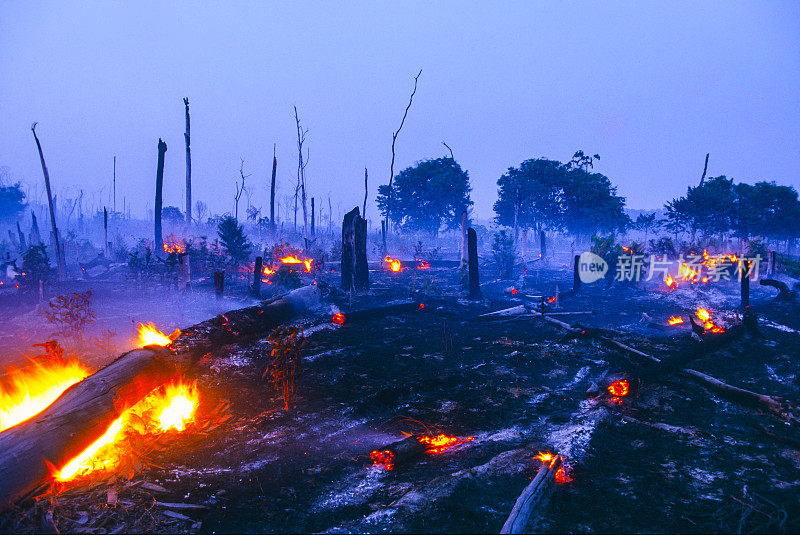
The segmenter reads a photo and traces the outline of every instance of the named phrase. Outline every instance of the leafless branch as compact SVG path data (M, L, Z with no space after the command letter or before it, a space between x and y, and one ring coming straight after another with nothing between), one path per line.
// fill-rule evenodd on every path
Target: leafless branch
M407 117L408 112L412 104L417 88L418 80L422 72L422 68L414 78L414 87L409 99L409 102L405 109L400 125L397 130L393 133L391 151L392 149L392 156L390 168L390 176L385 217L387 232L389 225L389 214L391 213L392 187L394 171L395 155L395 148L396 140L402 128Z

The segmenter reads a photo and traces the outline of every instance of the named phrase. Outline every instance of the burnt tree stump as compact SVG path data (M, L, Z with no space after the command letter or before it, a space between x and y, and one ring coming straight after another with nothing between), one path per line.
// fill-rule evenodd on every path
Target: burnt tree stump
M252 290L254 297L260 298L261 282L261 278L263 266L263 259L261 256L257 256L255 259Z
M579 270L580 260L580 255L574 255L573 279L573 293L577 293L581 287L581 283Z
M159 137L158 146L157 173L156 182L154 220L155 241L156 255L160 257L163 253L162 220L162 192L164 168L164 160L167 144Z
M477 299L481 298L481 293L479 279L477 244L477 238L475 230L471 226L468 230L468 269L469 295L471 299Z
M224 288L225 271L214 271L214 288L216 297L220 300L223 296Z
M352 292L354 288L355 276L355 235L356 219L359 218L359 210L357 206L351 211L345 214L342 226L342 238L341 279L341 289L347 292Z
M367 257L367 220L357 215L354 222L355 269L354 272L354 285L356 290L361 291L369 291L369 275Z
M742 261L741 266L741 308L745 311L749 306L749 296L750 268L751 264L750 261Z

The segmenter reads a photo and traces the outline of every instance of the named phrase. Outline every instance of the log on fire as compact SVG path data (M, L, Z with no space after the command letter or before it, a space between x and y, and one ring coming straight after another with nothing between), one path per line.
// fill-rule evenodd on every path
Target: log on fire
M410 436L404 439L376 449L370 453L370 457L374 464L382 466L391 471L397 465L401 465L415 459L425 453L427 446L414 436Z
M109 365L66 390L59 398L39 414L0 433L0 508L4 508L33 491L48 480L50 474L46 461L60 468L101 437L122 412L143 398L151 391L185 372L205 354L214 348L266 332L280 324L292 320L319 304L319 292L315 286L306 286L270 302L226 313L188 328L168 347L149 346L124 353Z
M525 533L529 532L528 526L538 510L544 506L552 493L555 483L555 476L562 464L561 456L556 456L552 462L542 464L536 475L519 496L509 516L500 531L501 534Z

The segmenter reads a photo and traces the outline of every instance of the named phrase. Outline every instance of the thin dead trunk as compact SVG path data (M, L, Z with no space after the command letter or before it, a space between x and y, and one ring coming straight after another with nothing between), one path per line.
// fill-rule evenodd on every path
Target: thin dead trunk
M33 122L31 129L35 139L41 163L46 189L51 220L52 231L56 254L58 274L59 279L63 280L66 274L65 258L59 237L55 216L55 210L48 170L46 166L42 148L35 130L37 123Z
M277 162L276 155L276 146L274 143L273 152L273 159L271 181L270 206L270 225L272 237L274 240L276 231L275 212L275 199L276 177Z
M185 105L185 131L186 163L186 213L185 215L187 224L191 224L192 220L192 201L191 178L191 164L190 141L190 124L189 103L188 98L184 98L183 101Z
M159 137L158 146L158 154L156 184L154 220L155 240L156 255L161 255L163 251L162 220L162 198L163 176L165 151L167 151L167 144Z

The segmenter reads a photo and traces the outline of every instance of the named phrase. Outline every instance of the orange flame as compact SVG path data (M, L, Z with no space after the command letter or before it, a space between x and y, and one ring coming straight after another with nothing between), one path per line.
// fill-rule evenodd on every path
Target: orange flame
M475 440L475 437L467 437L461 438L444 434L440 434L435 436L424 436L416 437L419 442L428 446L426 453L435 454L440 454L452 447L459 444L470 441Z
M547 299L548 304L549 303L555 303L557 297L553 296Z
M415 269L430 269L430 265L429 262L422 260L417 260L418 264Z
M545 464L548 464L551 468L555 464L559 456L549 452L543 452L539 451L537 456L533 457Z
M0 383L0 431L7 429L39 413L52 403L68 388L91 374L91 370L76 359L50 359L39 358L30 359L30 363L21 368L8 368L3 379Z
M670 274L666 274L664 281L668 288L672 289L670 290L675 290L678 286L678 284Z
M151 322L146 325L140 322L138 326L138 342L140 347L144 347L149 345L166 346L170 345L181 333L180 329L176 329L170 335L166 335L162 332Z
M512 287L510 291L511 295L515 295L518 294L518 290L514 287Z
M338 312L332 316L332 323L340 325L343 325L345 321L345 316L342 312Z
M262 274L265 276L269 276L275 273L277 271L273 269L272 269L267 266L263 266L262 270Z
M303 264L306 272L310 273L312 269L313 259L306 258L302 259L302 260L295 255L289 255L279 259L283 264Z
M716 333L722 333L726 330L720 326L715 324L711 319L711 314L709 310L705 308L698 306L695 314L702 323L705 329L711 332Z
M549 468L553 468L558 460L564 461L563 457L552 453L539 451L538 454L534 458L542 462L543 464L548 465ZM555 481L560 484L564 484L573 481L572 477L567 472L563 463L557 470L554 476Z
M563 484L569 483L573 481L573 479L565 470L563 464L556 472L554 478L556 483Z
M681 324L685 322L681 316L671 316L668 320L668 324L671 325Z
M54 473L54 478L59 481L66 481L85 476L99 470L111 470L120 465L124 458L135 452L125 441L139 435L158 435L168 432L183 432L187 424L194 421L194 412L199 402L199 393L194 383L189 384L175 382L156 389L130 408L126 410L113 422L102 436Z
M186 252L186 244L180 239L172 235L169 235L163 245L164 252L169 254L170 253L181 254Z
M402 265L400 260L392 258L387 254L382 261L388 263L388 267L391 271L396 272L400 272L402 269Z

